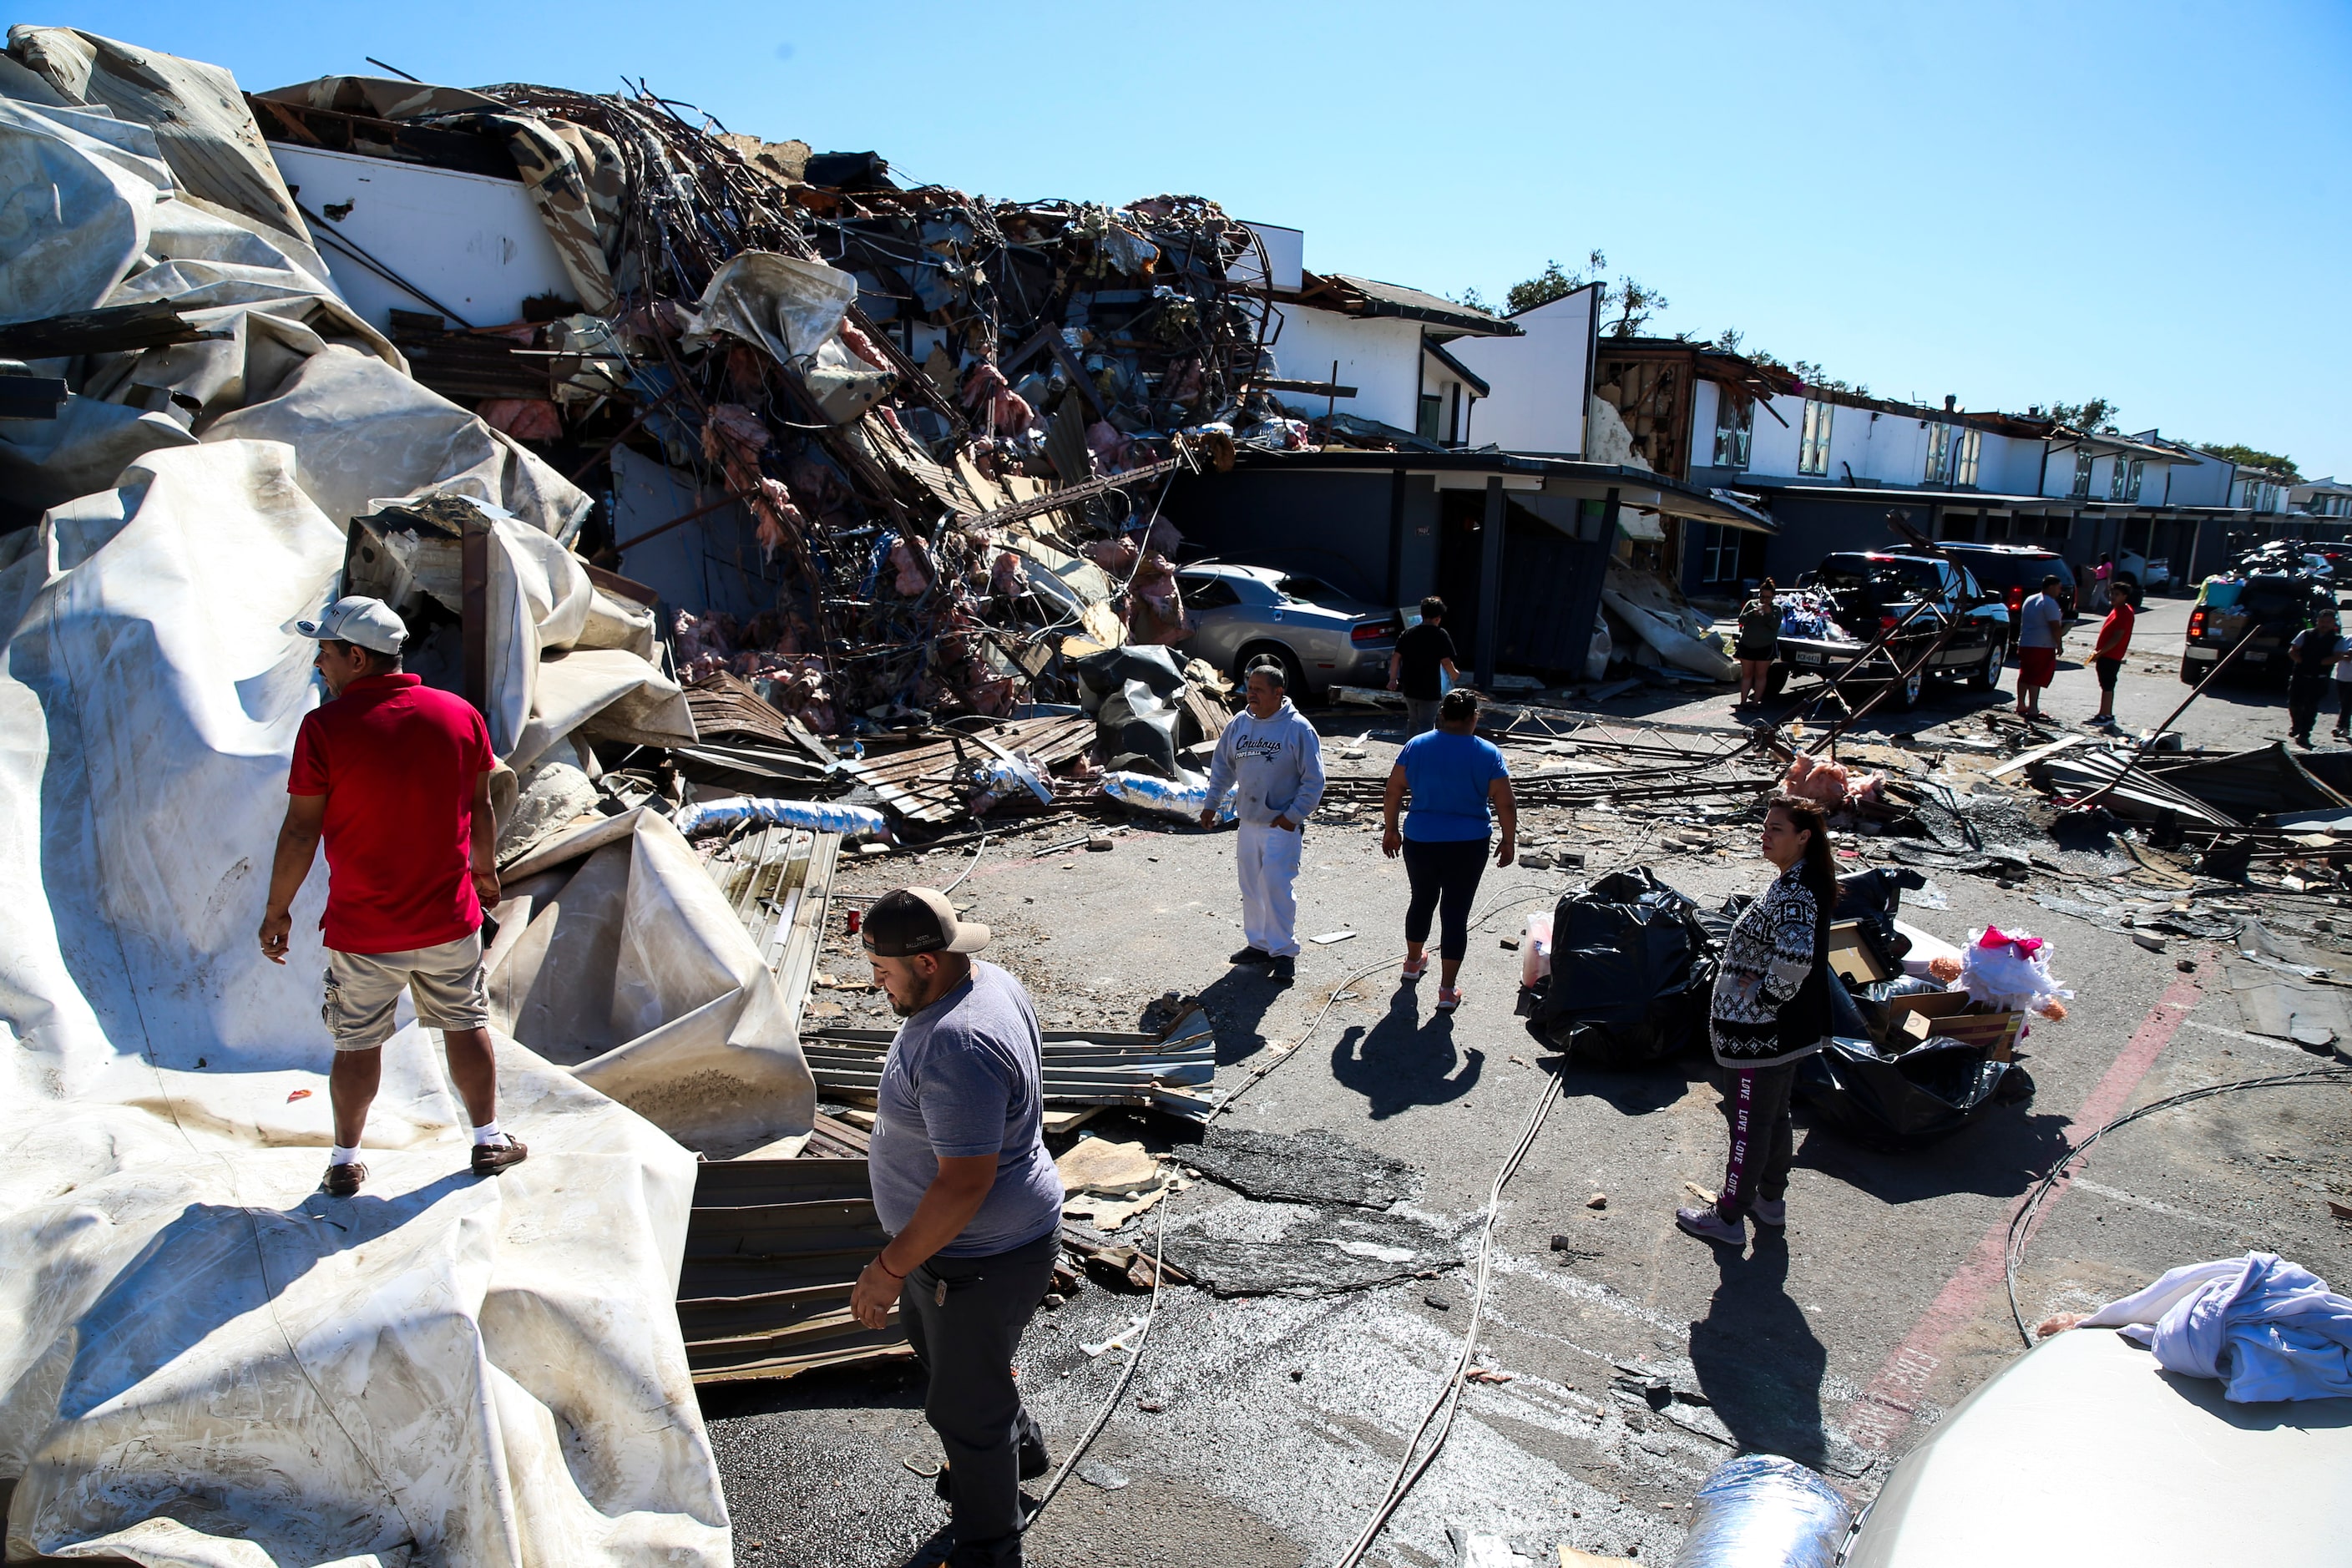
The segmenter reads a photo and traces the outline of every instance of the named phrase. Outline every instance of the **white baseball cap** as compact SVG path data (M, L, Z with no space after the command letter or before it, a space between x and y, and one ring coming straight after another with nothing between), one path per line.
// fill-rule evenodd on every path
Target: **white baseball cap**
M313 639L344 641L384 655L399 655L408 634L404 622L387 605L374 597L350 595L331 604L316 620L297 621L296 631Z

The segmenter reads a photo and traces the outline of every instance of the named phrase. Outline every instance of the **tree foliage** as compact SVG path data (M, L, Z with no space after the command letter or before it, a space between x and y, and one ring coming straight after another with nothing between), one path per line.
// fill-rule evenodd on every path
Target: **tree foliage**
M2198 449L2207 454L2231 461L2242 467L2263 468L2283 473L2292 479L2301 479L2300 471L2294 460L2282 454L2273 453L2242 444L2199 443Z
M2028 416L2033 417L2045 417L2068 429L2088 434L2116 433L2118 408L2105 397L2095 397L2079 404L2053 401L2045 408L2039 405L2029 407Z
M1549 260L1540 273L1512 286L1506 294L1502 313L1517 314L1559 300L1587 286L1599 282L1598 313L1604 321L1607 336L1622 338L1639 334L1654 314L1668 308L1670 302L1662 292L1625 274L1608 281L1606 253L1597 248L1590 252L1585 263L1575 268L1564 268L1557 259ZM1457 297L1457 302L1491 311L1479 291L1472 288ZM1605 320L1613 310L1615 320Z

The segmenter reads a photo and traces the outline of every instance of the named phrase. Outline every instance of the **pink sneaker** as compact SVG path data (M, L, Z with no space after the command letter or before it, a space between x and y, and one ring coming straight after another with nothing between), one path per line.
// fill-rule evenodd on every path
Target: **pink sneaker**
M1439 1013L1452 1013L1463 1003L1463 992L1459 989L1447 989L1441 986L1434 1010Z
M1418 961L1407 960L1402 964L1401 978L1405 983L1415 983L1426 973L1430 962L1425 956Z

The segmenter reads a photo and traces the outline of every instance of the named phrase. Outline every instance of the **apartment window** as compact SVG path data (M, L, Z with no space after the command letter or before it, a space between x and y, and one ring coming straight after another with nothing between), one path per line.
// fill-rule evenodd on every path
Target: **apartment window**
M2115 500L2125 500L2128 481L2130 465L2119 455L2113 459L2108 486L2108 499Z
M1433 441L1441 439L1444 399L1439 394L1424 394L1420 396L1416 434L1423 438Z
M1718 388L1713 463L1716 468L1745 469L1749 466L1754 406L1752 400L1727 388Z
M2075 468L2071 494L2074 499L2086 499L2090 493L2094 458L2087 449L2077 447L2075 453Z
M1798 468L1801 475L1825 476L1829 468L1832 405L1825 401L1807 400L1803 405Z
M1953 482L1958 486L1973 487L1977 486L1981 446L1981 431L1970 429L1962 432Z
M1707 585L1736 585L1762 574L1766 536L1750 531L1713 524L1706 525L1700 546L1701 583Z
M2146 464L2144 460L2134 460L2129 463L2125 499L2135 501L2139 500Z
M1952 426L1941 423L1929 423L1926 460L1923 472L1923 483L1939 483L1948 480L1952 458Z

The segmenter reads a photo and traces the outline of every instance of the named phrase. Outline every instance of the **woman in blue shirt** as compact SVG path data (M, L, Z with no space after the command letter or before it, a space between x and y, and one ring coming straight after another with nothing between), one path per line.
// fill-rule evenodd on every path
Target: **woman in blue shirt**
M1436 729L1417 736L1402 749L1388 781L1384 806L1382 853L1403 859L1412 889L1405 921L1407 955L1402 978L1414 983L1427 971L1426 944L1433 911L1441 915L1441 982L1436 1010L1448 1014L1459 1005L1458 972L1467 949L1469 915L1490 843L1489 805L1501 828L1494 862L1499 867L1511 865L1515 853L1516 807L1503 756L1496 746L1475 735L1479 696L1468 688L1456 688L1443 698ZM1409 793L1412 805L1400 827L1400 815Z

